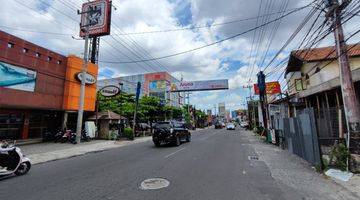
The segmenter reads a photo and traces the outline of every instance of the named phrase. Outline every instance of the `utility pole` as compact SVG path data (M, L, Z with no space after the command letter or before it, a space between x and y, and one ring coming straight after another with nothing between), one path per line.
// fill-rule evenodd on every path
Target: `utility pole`
M77 120L76 139L77 143L80 143L81 141L82 124L83 120L84 104L85 93L85 89L86 77L88 60L89 32L90 25L89 22L88 17L86 17L85 23L85 36L84 53L82 69L81 74L81 84L80 91L79 104ZM90 11L80 13L78 10L78 14L84 14L87 15Z
M262 70L257 75L258 79L259 95L261 107L263 120L263 123L266 134L266 138L268 139L268 135L267 132L268 128L267 119L267 111L266 106L268 106L264 104L266 104L266 90L265 75Z
M344 108L345 118L346 119L348 132L347 133L347 146L350 150L350 141L351 137L359 136L360 130L360 111L359 102L356 96L349 62L347 51L347 46L344 37L343 29L341 19L342 12L351 1L352 0L343 0L341 5L338 0L328 0L327 5L328 8L327 17L329 17L333 20L334 34L336 42L336 53L338 58L340 79Z

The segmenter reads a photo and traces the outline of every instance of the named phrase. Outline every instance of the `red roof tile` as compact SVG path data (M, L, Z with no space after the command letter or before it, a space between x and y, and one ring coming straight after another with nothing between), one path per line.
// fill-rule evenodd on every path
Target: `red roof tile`
M311 49L297 50L292 52L292 56L294 56L301 60L309 62L334 59L338 56L336 56L335 48L336 47L333 46L329 47L317 48ZM349 56L352 57L356 56L360 56L360 42L356 44L348 45L348 49L350 49L348 53Z

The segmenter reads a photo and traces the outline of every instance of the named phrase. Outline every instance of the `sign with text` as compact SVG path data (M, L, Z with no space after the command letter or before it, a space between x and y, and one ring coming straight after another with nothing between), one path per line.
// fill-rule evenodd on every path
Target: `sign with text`
M266 83L266 94L271 94L269 95L277 94L281 93L281 88L279 82L275 81L277 82L270 82ZM256 95L259 95L259 88L257 84L254 84L254 91Z
M108 0L95 0L97 1L88 2L83 4L82 6L82 10L80 28L80 37L85 37L85 34L86 26L89 26L89 37L101 36L110 34L111 12L111 2Z
M101 89L100 90L100 94L106 97L112 97L118 95L120 92L120 88L116 86L112 85L108 85L110 86L106 86Z
M220 80L211 80L199 81L183 82L171 83L170 87L168 90L172 92L191 91L197 91L216 90L222 90L229 89L228 82L228 80L227 79L224 79Z
M85 73L85 84L91 85L96 83L96 78L92 75L88 73ZM76 74L77 81L78 79L81 82L83 78L83 73L80 72Z

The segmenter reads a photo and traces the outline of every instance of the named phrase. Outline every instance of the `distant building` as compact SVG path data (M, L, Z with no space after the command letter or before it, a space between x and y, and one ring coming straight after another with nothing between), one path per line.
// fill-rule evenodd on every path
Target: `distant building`
M120 77L100 80L98 82L98 89L107 85L114 85L119 86L120 83L122 83L122 90L127 93L135 94L137 82L140 82L142 87L141 91L140 96L153 96L158 97L162 100L168 105L179 107L183 105L184 101L184 96L183 92L168 92L167 88L169 87L171 83L178 82L180 81L178 80L166 72L158 72L154 73L142 74Z
M219 117L223 117L224 118L226 114L226 110L225 103L219 103L218 106L218 113Z

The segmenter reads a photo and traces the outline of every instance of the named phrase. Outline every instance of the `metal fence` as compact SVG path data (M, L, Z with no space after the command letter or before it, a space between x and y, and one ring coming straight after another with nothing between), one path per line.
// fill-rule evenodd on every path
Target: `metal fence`
M321 165L321 159L319 146L314 111L313 109L309 108L310 109L305 109L298 113L297 117L289 118L277 118L275 128L279 132L280 136L284 138L285 147L291 152L303 158L309 162L314 165Z

